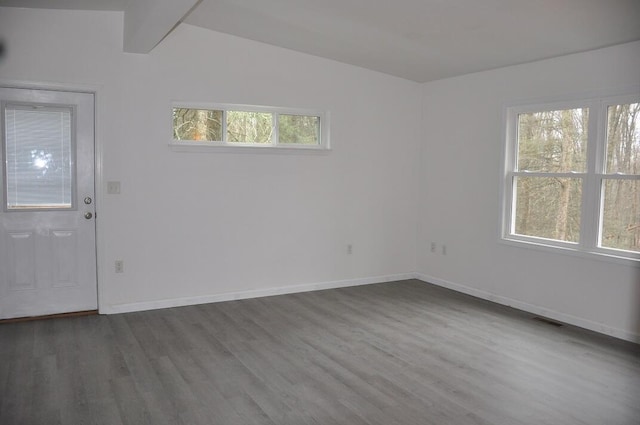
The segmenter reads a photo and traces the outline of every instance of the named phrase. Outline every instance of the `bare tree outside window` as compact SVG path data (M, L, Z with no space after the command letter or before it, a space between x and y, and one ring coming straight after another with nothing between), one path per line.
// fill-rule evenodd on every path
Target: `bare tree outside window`
M578 242L580 234L580 218L582 194L582 177L572 178L565 176L565 173L583 174L586 170L586 159L588 116L588 109L570 109L521 114L518 118L518 128L517 163L518 171L539 173L531 177L517 177L515 182L516 204L516 214L515 233L525 235L572 242Z
M605 247L640 252L640 103L613 105L608 108L608 122L606 164L606 177L603 181L602 189L603 193L603 215L602 220L601 245Z
M526 106L509 108L507 115L507 140L504 201L506 219L503 223L503 238L511 240L527 242L625 258L640 259L640 105L637 95L580 101L563 104L577 106L564 108Z
M219 110L189 109L191 108L173 108L173 136L175 140L204 141L222 141L222 123L223 111Z
M221 105L216 108L214 104L211 109L184 106L172 108L172 120L173 140L188 145L199 144L211 146L256 147L278 147L327 150L328 145L326 136L322 137L321 128L327 126L322 114L309 114L292 109L261 107L249 107L245 110L233 107L238 105Z
M234 143L253 143L262 144L271 142L273 131L273 114L261 112L227 111L227 141Z

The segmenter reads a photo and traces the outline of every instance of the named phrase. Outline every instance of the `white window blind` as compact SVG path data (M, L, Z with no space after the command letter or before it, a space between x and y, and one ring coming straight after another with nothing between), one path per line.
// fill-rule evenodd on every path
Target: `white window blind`
M5 162L5 206L7 210L72 208L73 180L73 147L71 127L72 109L67 107L27 105L15 105L7 104L4 109L4 130L3 146Z

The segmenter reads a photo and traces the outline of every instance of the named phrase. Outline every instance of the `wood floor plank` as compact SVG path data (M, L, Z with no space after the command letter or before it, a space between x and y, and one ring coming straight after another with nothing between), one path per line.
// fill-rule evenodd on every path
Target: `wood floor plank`
M141 424L355 425L602 425L640 425L640 346L565 325L557 327L533 320L533 315L413 280L389 283L110 316L69 317L42 321L0 323L0 424L88 424L111 425Z

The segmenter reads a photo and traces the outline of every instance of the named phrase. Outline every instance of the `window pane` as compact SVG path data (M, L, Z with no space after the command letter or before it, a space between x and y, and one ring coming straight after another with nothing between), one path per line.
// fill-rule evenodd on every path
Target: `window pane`
M223 111L219 110L192 109L184 108L173 108L173 138L176 140L201 141L222 141L222 123Z
M586 168L586 158L588 115L588 109L578 109L546 111L518 115L518 132L517 169L521 171L552 172L584 172Z
M601 239L600 243L602 247L619 249L640 252L640 180L630 180L606 179L603 184L604 195L603 200L603 211Z
M6 189L7 209L58 208L72 208L73 182L71 120L72 112L71 108L31 106L16 106L8 105L5 109L5 135L4 139L6 158Z
M606 161L606 173L640 174L640 103L631 104L613 105L608 108L607 160Z
M292 115L287 115L281 114L278 119L279 139L279 143L286 144L294 144L317 145L319 144L320 117L314 116Z
M260 112L228 111L227 116L227 142L236 143L257 143L255 144L271 143L273 124L273 114Z
M515 211L515 234L572 242L579 242L582 178L528 177L515 177L514 183L516 204Z

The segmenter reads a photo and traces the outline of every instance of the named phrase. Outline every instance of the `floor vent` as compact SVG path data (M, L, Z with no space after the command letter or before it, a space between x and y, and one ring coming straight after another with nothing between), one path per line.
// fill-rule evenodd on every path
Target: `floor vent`
M553 320L542 317L533 317L532 321L533 320L547 324L553 326L558 327L562 327L563 325L562 323L554 321Z

